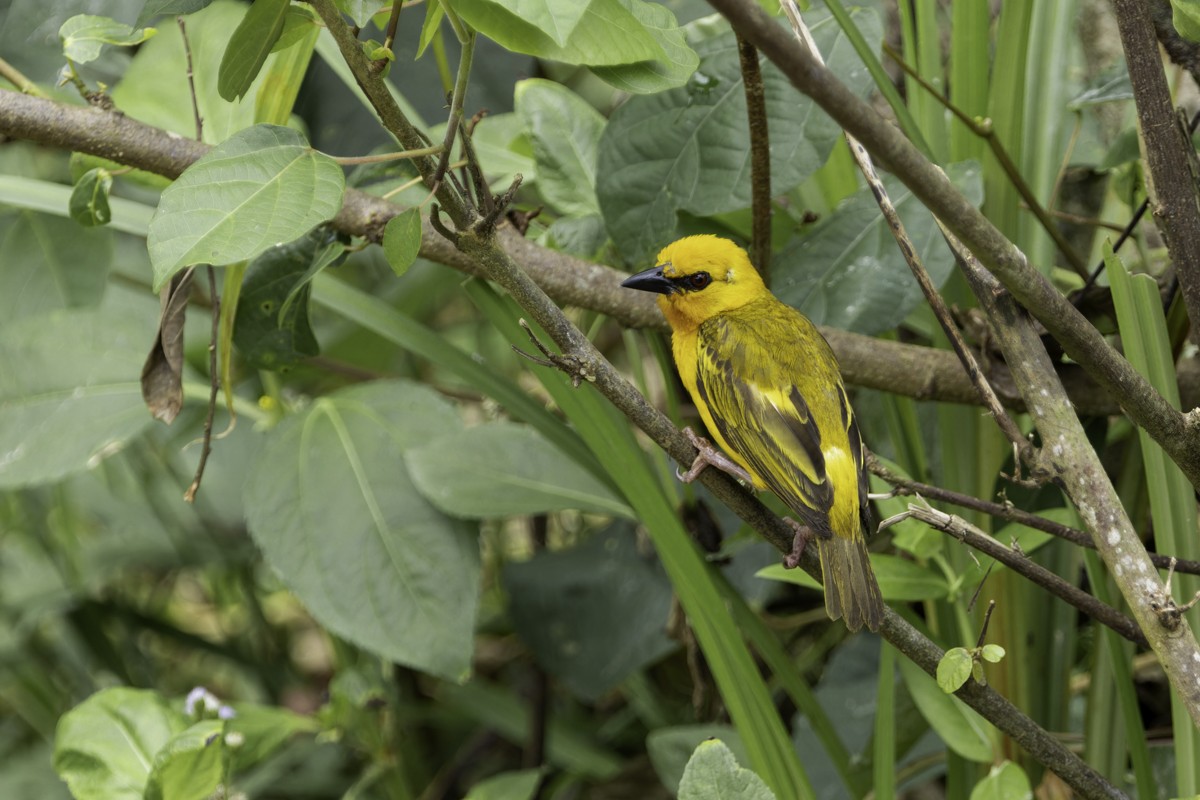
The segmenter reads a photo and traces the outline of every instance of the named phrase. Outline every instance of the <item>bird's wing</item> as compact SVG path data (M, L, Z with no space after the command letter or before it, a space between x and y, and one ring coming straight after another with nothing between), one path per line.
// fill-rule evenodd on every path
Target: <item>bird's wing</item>
M833 502L833 488L827 477L821 432L804 396L766 343L742 326L727 321L714 325L705 325L698 353L697 387L702 401L707 405L720 436L785 503L820 534L830 534L828 514Z

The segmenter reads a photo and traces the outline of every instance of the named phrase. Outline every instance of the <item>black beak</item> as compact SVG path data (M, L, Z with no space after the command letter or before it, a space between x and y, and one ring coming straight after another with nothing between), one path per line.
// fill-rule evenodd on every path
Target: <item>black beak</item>
M679 291L674 283L663 275L663 270L661 266L657 266L633 275L621 283L622 287L664 294L671 294Z

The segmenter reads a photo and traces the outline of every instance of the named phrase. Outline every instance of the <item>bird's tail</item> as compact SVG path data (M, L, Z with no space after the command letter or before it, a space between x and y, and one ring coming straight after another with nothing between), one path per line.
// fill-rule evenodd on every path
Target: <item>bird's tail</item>
M815 540L818 546L822 568L826 609L829 617L834 620L843 618L850 631L857 631L865 624L872 631L878 631L883 615L883 603L879 587L871 567L865 540L861 537L846 538L835 535L829 538L819 538Z

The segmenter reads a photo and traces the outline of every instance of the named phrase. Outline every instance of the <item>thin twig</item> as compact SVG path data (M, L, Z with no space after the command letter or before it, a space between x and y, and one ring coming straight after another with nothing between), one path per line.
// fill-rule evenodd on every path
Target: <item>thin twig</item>
M948 308L922 263L882 182L875 170L870 157L860 142L847 132L844 132L850 151L869 185L903 256L938 321L981 399L1003 434L1012 442L1018 472L1021 462L1034 463L1036 455L1031 445L1014 421L1009 417L976 361L953 319ZM823 64L823 60L793 0L784 0L783 5L798 39L806 46L817 62ZM943 229L944 235L953 236Z
M908 507L911 517L921 521L933 528L944 532L1012 569L1027 579L1134 643L1147 646L1146 638L1134 620L1100 601L1029 558L1024 553L1006 546L961 518L935 509L925 503L910 503Z
M45 93L30 79L14 67L6 60L0 57L0 76L12 83L21 93L39 97L46 97Z
M992 598L989 602L977 641L976 648L981 648L984 644L986 633L990 623L990 620L996 605L996 601Z
M207 265L207 270L211 299L211 311L212 325L209 349L210 393L203 433L201 454L194 477L184 495L184 500L189 503L194 502L195 496L200 486L208 458L212 449L213 427L219 391L219 377L217 367L217 346L219 335L220 301L216 284L215 271L212 265Z
M195 86L192 53L186 30L186 24L183 16L178 16L176 20L180 30L186 59L186 75L194 116L197 141L203 141L203 122L198 103L198 97Z
M398 22L403 4L402 0L393 0L392 7L388 22L386 28L384 46L387 49L391 49L396 37L398 26Z
M771 233L771 185L769 129L765 100L765 92L757 50L739 36L737 40L746 101L750 142L751 176L752 199L751 203L752 231L750 253L754 264L765 284L770 285Z
M447 171L455 139L460 127L468 80L473 59L475 40L475 31L466 30L464 37L460 37L461 53L454 89L451 99L451 106L443 145L444 149L434 175L434 186L439 185Z
M996 135L991 120L980 120L959 109L930 84L889 45L885 41L883 50L911 77L976 135L985 141L1012 184L1016 189L1031 212L1076 273L1083 278L1087 278L1087 266L1083 259L1075 250L1041 204L1036 198L1002 143Z
M1081 547L1096 550L1095 545L1087 532L1065 525L1011 505L988 501L933 485L913 480L897 475L886 468L875 457L869 457L867 469L893 486L893 496L916 496L945 502L1047 533ZM1151 553L1149 558L1157 568L1168 568L1172 561L1176 561L1176 572L1200 575L1200 561L1178 559L1171 555Z
M439 144L417 149L362 156L328 156L340 165L348 166L366 164L382 163L400 160L412 159L424 156L442 154L443 146Z

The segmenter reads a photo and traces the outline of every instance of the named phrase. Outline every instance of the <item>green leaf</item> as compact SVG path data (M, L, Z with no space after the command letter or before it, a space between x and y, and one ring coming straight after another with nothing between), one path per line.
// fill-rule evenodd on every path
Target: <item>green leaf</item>
M69 786L75 800L142 800L156 756L173 736L188 726L182 712L153 691L115 687L97 692L61 717L55 735L54 768Z
M419 59L440 30L440 24L445 15L445 10L440 0L428 0L417 51L415 59Z
M253 258L277 243L293 241L323 221L331 219L340 209L345 186L341 167L329 157L309 148L297 132L277 126L259 125L233 135L189 167L163 194L149 230L148 247L154 269L154 287L156 291L177 271L200 262L222 265Z
M738 763L748 763L748 753L737 731L729 724L708 724L671 726L651 731L646 738L646 751L662 784L673 794L677 794L684 772L695 750L706 741L718 739L728 747Z
M745 96L736 39L731 31L693 43L701 64L684 87L657 94L633 97L613 113L598 146L597 195L611 236L627 262L639 264L674 237L679 211L706 217L750 206L750 144L747 129ZM840 128L794 87L769 61L762 66L767 109L771 123L771 155L772 191L777 195L793 189L823 164L840 134ZM827 12L813 15L809 22L822 52L830 53L830 67L847 79L855 90L865 90L871 79ZM872 42L882 37L874 11L856 10L860 27L870 19L873 25Z
M385 228L382 245L387 262L397 276L402 276L417 259L422 237L422 223L419 208L414 207L405 210L390 219Z
M711 739L700 744L689 761L680 784L678 794L679 800L774 800L775 796L761 779L753 772L739 766L731 750L719 740Z
M203 140L211 144L221 143L236 132L260 122L285 123L288 117L259 116L259 106L287 102L287 95L278 84L268 85L267 79L281 54L272 55L242 103L228 103L219 95L220 65L225 56L231 33L244 19L245 3L217 1L187 19L187 36L191 57L195 95L203 125ZM196 136L195 112L188 77L188 64L180 28L171 20L158 35L139 48L128 68L110 94L119 109L135 119L192 138Z
M233 762L233 772L239 772L256 765L276 750L297 733L315 733L320 729L320 725L315 718L300 715L285 708L247 703L237 703L233 706L236 713L234 717L226 721L226 733L240 735L243 741L236 747L230 746Z
M88 63L98 58L104 45L125 46L137 45L158 33L154 28L135 28L106 17L87 15L76 15L66 20L59 29L59 37L62 44L64 56L71 61L78 64Z
M214 0L146 0L135 24L141 26L158 16L175 16L192 14L203 9L211 4Z
M993 757L989 734L990 724L956 697L946 693L918 666L907 659L899 659L898 664L908 690L920 712L949 748L959 755L969 760L981 763L991 762Z
M554 210L565 216L582 217L599 213L599 205L595 195L597 147L605 124L603 116L575 93L560 84L540 79L529 79L517 83L515 90L516 111L524 122L537 164L538 188L542 196Z
M944 577L931 569L906 559L886 554L871 553L870 560L884 599L888 601L917 601L939 599L948 596L949 588ZM782 564L773 564L761 569L756 573L757 577L786 582L820 590L820 585L810 576L802 570L785 568Z
M408 381L380 381L325 395L269 433L247 487L245 501L251 534L268 560L314 617L331 631L384 658L452 680L461 680L469 673L478 590L479 556L474 534L468 526L441 515L413 487L403 460L404 452L427 441L430 434L456 431L461 425L455 409L432 390Z
M981 658L992 663L999 663L1004 657L1006 653L1005 649L1001 646L994 644L987 644L982 647L981 652Z
M976 785L970 794L970 800L1030 800L1034 797L1028 778L1019 765L1009 761L1005 761L1000 764L992 766L987 776Z
M924 302L924 296L900 252L870 190L864 187L808 232L794 240L772 260L773 289L780 299L804 312L815 323L871 335L893 328ZM884 183L906 229L935 286L940 287L954 270L954 260L931 214L910 191L896 180L884 179ZM981 200L980 167L972 161L948 167L947 171L953 182L976 204Z
M666 634L666 624L671 612L672 589L655 557L639 552L635 533L628 524L617 524L595 534L582 544L562 551L540 551L527 561L506 563L500 576L509 601L509 611L515 631L534 654L539 664L583 700L593 703L636 670L654 662L678 646Z
M105 168L92 168L85 173L75 183L70 197L69 209L70 217L83 227L92 227L106 225L111 219L111 210L109 204L109 194L112 184L112 174Z
M0 487L9 488L50 482L93 466L120 449L152 422L143 405L139 381L143 361L154 331L152 318L141 319L112 309L94 311L64 311L23 319L6 326L0 340Z
M629 64L591 67L592 72L613 87L632 94L651 94L683 86L699 65L699 57L688 43L685 30L678 26L675 16L665 5L634 0L623 0L624 5L643 25L663 49L665 58Z
M28 211L15 212L0 210L0 253L4 253L4 264L0 271L0 329L20 319L70 307L95 307L105 295L113 254L113 235L108 229L84 229L72 221L59 216ZM63 197L57 209L61 215L67 197Z
M631 509L609 489L531 427L496 422L440 436L427 436L427 443L407 451L405 460L414 484L427 499L446 513L465 518L487 518L575 509L633 517Z
M1196 0L1171 0L1172 12L1172 21L1175 28L1182 37L1192 42L1200 42L1200 2Z
M174 735L156 755L145 795L146 800L208 800L222 783L227 755L224 739L225 721L213 719L198 722Z
M297 240L269 250L258 257L248 266L238 299L232 340L244 358L254 367L270 370L282 370L319 353L319 346L309 320L309 301L315 249L323 237L316 231Z
M380 4L375 0L334 0L335 6L344 14L350 17L359 28L363 28L370 20L372 14Z
M247 93L282 33L290 5L290 0L255 0L247 10L241 22L234 31L227 46L219 68L218 89L220 97L229 102L235 102Z
M466 796L465 800L532 800L536 792L543 772L537 768L512 772L502 773L476 784Z
M937 683L942 690L947 693L952 693L958 690L970 677L974 663L974 659L969 651L961 647L956 647L946 651L938 665L937 672Z
M1133 99L1133 92L1130 78L1128 72L1122 64L1118 73L1114 75L1106 75L1102 81L1090 87L1068 103L1068 109L1072 111L1078 111L1085 108L1106 103L1124 101Z
M583 6L583 12L562 45L536 25L524 19L510 7L512 3L499 0L445 0L474 29L511 51L572 64L602 65L627 64L665 58L663 49L651 34L620 0L592 0L586 3L572 3L568 0L546 0L555 4ZM533 5L537 0L522 0L522 5Z

